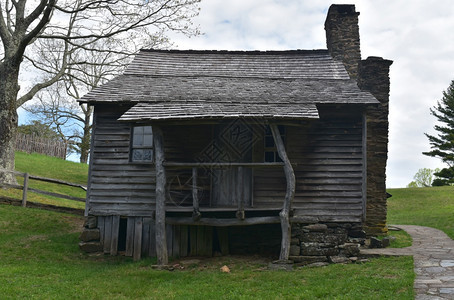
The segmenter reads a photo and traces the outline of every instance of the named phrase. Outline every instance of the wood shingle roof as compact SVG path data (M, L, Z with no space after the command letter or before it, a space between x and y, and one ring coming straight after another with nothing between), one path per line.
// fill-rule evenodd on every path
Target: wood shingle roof
M289 118L318 118L316 104L374 104L379 103L371 94L360 90L355 80L350 79L341 62L333 60L327 50L259 51L204 51L142 50L128 67L123 74L88 93L80 101L92 104L118 102L125 103L138 103L122 116L121 120L130 121L207 118L238 117Z

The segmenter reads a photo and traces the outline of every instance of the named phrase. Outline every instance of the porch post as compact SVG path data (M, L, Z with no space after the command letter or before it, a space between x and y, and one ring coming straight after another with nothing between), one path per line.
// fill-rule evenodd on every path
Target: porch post
M192 217L194 221L196 221L200 220L201 216L201 214L199 208L198 190L197 185L197 175L198 175L197 171L197 167L193 167L192 170L192 187L193 207L193 212Z
M289 160L278 128L276 124L270 124L270 128L272 132L273 137L279 156L284 163L284 171L286 178L287 187L286 188L286 193L284 202L283 207L279 215L281 222L282 235L281 248L279 260L282 261L287 261L289 257L290 247L291 230L290 217L290 209L294 198L295 192L295 176L293 168Z
M157 264L160 265L168 265L168 255L166 238L165 207L165 194L166 178L165 169L163 165L164 159L163 134L161 128L158 126L153 125L153 140L155 156L156 180L156 209L155 218L156 242Z

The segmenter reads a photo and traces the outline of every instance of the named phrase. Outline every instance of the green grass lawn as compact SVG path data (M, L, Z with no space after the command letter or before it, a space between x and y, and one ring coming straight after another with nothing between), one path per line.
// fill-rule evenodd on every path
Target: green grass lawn
M83 218L75 216L41 210L4 205L0 205L0 299L32 298L39 299L167 299L203 299L207 298L224 299L247 299L251 298L280 299L413 299L413 259L409 257L378 258L362 264L334 265L317 268L301 268L291 272L266 270L268 259L253 257L235 257L231 256L203 259L190 265L180 264L186 267L171 272L152 269L153 259L145 259L134 263L130 258L99 255L91 256L81 253L77 246ZM388 199L388 224L412 224L434 227L442 230L454 239L454 187L436 187L432 188L389 189L393 197ZM18 153L16 155L16 170L40 176L59 179L85 185L89 166L35 154ZM32 187L84 198L84 192L79 189L32 181ZM84 208L82 203L52 198L30 193L30 201ZM388 233L397 238L391 247L404 247L411 245L411 238L404 232L392 232ZM218 269L225 264L230 267L232 273L223 273ZM12 196L12 190L0 190L0 195ZM20 199L22 191L14 191Z
M152 269L153 259L146 259L136 262L124 257L98 256L89 256L81 253L77 245L82 223L81 217L35 209L4 205L0 205L0 299L162 299L319 299L413 299L413 259L409 257L372 259L369 263L342 265L333 265L317 268L302 268L292 272L266 270L267 260L249 257L245 258L228 256L201 260L180 270L170 271L161 271ZM231 273L223 273L218 269L225 264L230 267Z
M414 188L390 189L387 191L393 195L388 201L388 224L417 225L432 227L442 230L452 238L454 238L454 186L446 186L444 187Z
M16 156L15 163L17 171L43 177L57 179L86 186L88 175L88 165L64 160L59 158L51 157L34 153L29 154L22 152L16 152ZM85 198L85 191L79 188L50 183L34 180L29 180L29 187L45 191L63 194L80 198ZM28 195L28 201L67 207L84 209L84 203L47 196L29 192ZM0 189L0 196L6 196L18 199L22 199L22 191L14 189ZM18 183L23 185L23 177L17 176Z

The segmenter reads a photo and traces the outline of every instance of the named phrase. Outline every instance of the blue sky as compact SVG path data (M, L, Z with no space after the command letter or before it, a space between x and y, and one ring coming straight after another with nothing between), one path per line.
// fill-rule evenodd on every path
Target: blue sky
M282 0L202 0L200 16L195 19L204 35L192 38L175 35L171 37L178 49L254 50L319 49L326 49L324 22L328 8L332 3L343 4L356 4L356 10L360 12L359 20L362 58L370 56L379 56L395 61L391 67L390 118L390 132L389 155L387 171L387 187L405 187L411 180L419 168L429 168L444 167L438 159L424 156L421 152L429 150L429 143L423 133L434 133L435 118L429 114L429 108L435 105L454 78L454 2L450 0L427 1L385 0L336 1Z
M356 10L360 12L359 20L362 58L370 56L379 56L395 61L391 67L390 118L390 132L389 155L387 171L387 187L405 187L411 180L418 169L444 167L438 159L425 157L421 152L429 150L429 143L423 133L434 133L435 118L430 116L429 109L442 97L442 93L454 78L454 2L450 0L382 0L318 1L300 0L202 0L200 15L194 20L204 34L198 37L189 38L176 34L170 35L177 49L255 50L320 49L326 49L324 22L328 8L332 3L343 4L356 4ZM24 113L20 113L20 123L25 121Z

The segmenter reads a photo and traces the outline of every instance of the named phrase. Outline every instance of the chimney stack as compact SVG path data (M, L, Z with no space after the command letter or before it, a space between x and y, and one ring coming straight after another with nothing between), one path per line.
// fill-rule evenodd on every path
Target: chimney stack
M358 19L359 12L356 12L354 5L338 5L334 4L330 6L325 23L325 27L327 43L327 47L332 57L336 60L342 61L351 79L356 79L358 72L358 65L361 59Z
M381 103L374 107L370 107L366 110L367 122L367 147L367 198L365 228L366 232L371 235L382 234L387 231L386 222L387 210L386 175L386 171L388 147L388 133L389 125L388 121L389 105L389 96L390 86L389 71L392 61L384 59L380 57L368 57L367 59L360 62L358 70L358 85L361 90L370 92Z

